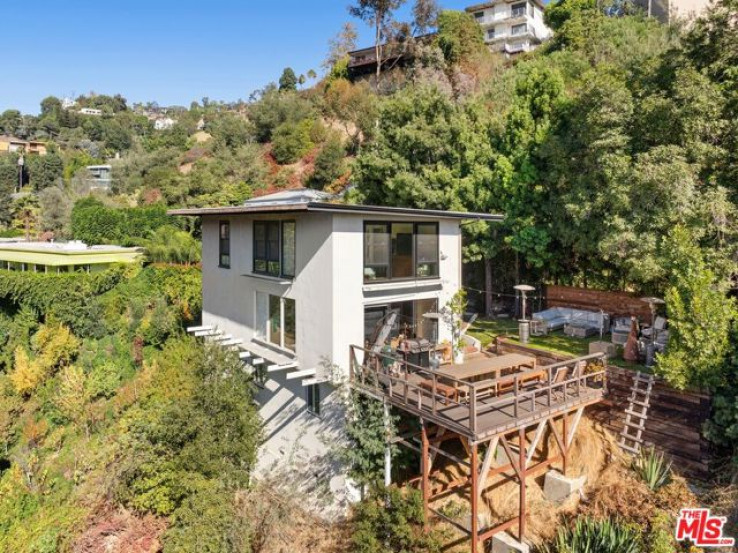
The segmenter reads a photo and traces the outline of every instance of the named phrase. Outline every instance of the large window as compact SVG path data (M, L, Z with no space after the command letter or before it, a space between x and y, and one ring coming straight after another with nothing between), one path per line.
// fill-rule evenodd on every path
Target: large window
M258 337L278 347L292 352L296 352L296 307L295 300L271 295L261 292L256 292L256 331Z
M426 339L433 343L437 342L438 336L438 302L436 298L429 298L420 300L400 302L365 308L364 316L365 320L365 338L367 345L372 346L383 325L385 318L391 311L395 311L397 315L395 322L390 331L388 341L397 338L401 335L410 339Z
M511 35L515 36L518 35L524 34L527 30L527 25L525 24L518 24L520 25L516 25L512 26L511 31Z
M439 276L439 248L437 223L408 223L396 222L392 223L373 222L365 224L364 241L364 281L395 279L428 278Z
M223 268L230 268L230 223L227 221L221 221L219 224L219 266Z
M511 12L512 17L517 17L524 16L526 13L526 3L519 3L517 4L513 4L511 8Z
M255 221L253 226L254 244L253 272L278 277L286 277L290 278L295 276L296 232L296 223L292 221Z

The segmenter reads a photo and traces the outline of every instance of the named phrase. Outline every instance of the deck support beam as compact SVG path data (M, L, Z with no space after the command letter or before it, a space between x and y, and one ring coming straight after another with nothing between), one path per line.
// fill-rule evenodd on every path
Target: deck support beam
M385 487L389 487L392 482L392 458L391 454L392 446L392 434L390 412L389 404L385 398L383 402L383 420L385 432L385 442L384 465L384 483Z
M426 423L421 418L421 455L422 487L423 507L424 519L427 525L429 518L430 483L429 481L430 469L429 441L428 439Z
M479 530L478 526L479 520L479 497L478 488L479 472L478 449L478 444L469 442L469 448L471 451L471 505L471 553L478 553L479 539Z

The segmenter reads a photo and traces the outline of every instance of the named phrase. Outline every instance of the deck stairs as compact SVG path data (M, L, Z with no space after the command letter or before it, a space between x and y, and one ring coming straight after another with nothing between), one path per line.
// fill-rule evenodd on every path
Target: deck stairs
M243 340L219 330L211 325L202 325L187 328L187 333L219 346L237 351L246 371L257 374L263 379L268 379L270 375L283 371L288 371L286 380L295 380L300 379L303 386L322 382L326 379L320 378L316 369L307 369L299 370L299 363L286 355L274 351L269 348L254 341L245 344Z
M637 372L634 377L628 404L625 413L626 417L623 429L620 434L620 439L618 444L621 449L631 454L638 455L643 447L643 434L648 417L648 410L650 406L650 398L654 383L654 379L653 375Z

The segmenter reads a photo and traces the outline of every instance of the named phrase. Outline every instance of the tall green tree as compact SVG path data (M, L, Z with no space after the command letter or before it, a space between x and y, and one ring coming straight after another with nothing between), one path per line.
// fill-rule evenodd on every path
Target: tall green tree
M406 0L358 0L349 7L349 13L353 16L363 21L373 29L374 35L374 44L376 64L376 78L378 83L380 78L384 59L384 45L391 39L395 22L394 17L394 12L402 6Z
M297 91L298 78L294 71L291 67L288 67L283 70L282 74L279 79L279 91Z

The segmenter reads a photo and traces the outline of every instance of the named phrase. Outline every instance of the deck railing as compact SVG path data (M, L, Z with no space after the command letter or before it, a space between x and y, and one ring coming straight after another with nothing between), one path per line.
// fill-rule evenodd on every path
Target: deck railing
M504 411L512 421L524 418L544 409L551 409L559 405L575 403L591 397L594 390L604 394L606 383L606 355L599 353L519 372L498 378L472 382L455 378L431 368L424 368L392 355L374 352L358 346L350 346L350 376L352 386L376 396L386 397L400 407L445 425L450 429L474 436L490 429L480 427L480 419L486 414Z

